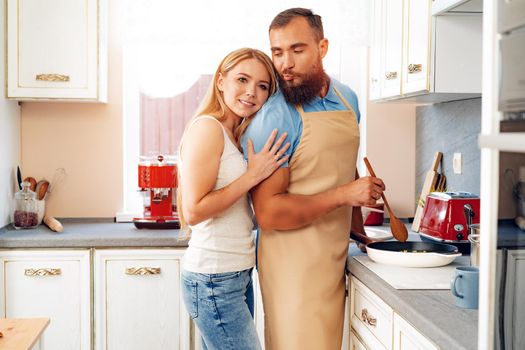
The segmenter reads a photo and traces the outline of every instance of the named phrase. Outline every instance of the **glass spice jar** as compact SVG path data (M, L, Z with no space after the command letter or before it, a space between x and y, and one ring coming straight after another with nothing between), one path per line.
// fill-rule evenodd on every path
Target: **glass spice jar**
M32 185L28 182L22 182L22 189L15 194L14 199L14 205L12 218L12 223L15 229L27 229L34 228L38 226L38 210L36 196L35 192L31 191L29 187Z

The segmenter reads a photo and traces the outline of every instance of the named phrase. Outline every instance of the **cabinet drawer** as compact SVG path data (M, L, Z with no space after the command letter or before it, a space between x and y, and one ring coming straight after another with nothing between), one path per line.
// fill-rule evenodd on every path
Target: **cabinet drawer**
M359 332L354 328L350 327L350 350L356 349L379 350L386 350L385 346L369 331L363 328ZM356 344L355 339L357 339L357 343Z
M367 334L371 334L387 349L392 349L393 310L381 299L361 282L354 277L351 277L351 324L358 334L362 335L363 340L367 343L371 343L375 340L366 341Z
M354 331L351 331L350 334L350 345L349 350L369 350L368 348L363 345Z

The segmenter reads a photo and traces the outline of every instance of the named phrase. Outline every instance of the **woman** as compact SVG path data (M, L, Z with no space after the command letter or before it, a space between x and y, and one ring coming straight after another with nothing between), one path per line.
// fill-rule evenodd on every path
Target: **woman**
M180 146L180 185L181 202L179 206L182 221L189 223L192 233L184 259L184 269L182 273L183 296L186 307L201 332L204 349L261 349L253 320L254 301L251 275L255 262L255 251L252 230L252 212L246 195L249 190L274 172L288 158L282 156L290 144L281 147L286 137L285 133L274 143L278 130L273 131L262 150L255 155L251 141L249 145L247 165L239 148L239 138L251 119L264 103L276 90L276 77L271 59L259 50L245 48L232 52L223 59L216 72L207 95L196 115L187 127Z

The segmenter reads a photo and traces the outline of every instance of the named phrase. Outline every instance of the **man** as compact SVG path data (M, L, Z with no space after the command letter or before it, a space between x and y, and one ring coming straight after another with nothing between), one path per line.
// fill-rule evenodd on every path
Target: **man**
M283 11L274 18L269 29L272 57L280 79L280 91L270 98L252 121L243 138L242 144L246 152L246 139L251 138L258 150L262 147L267 135L276 127L281 132L288 131L291 159L271 176L252 190L251 194L259 227L258 242L258 269L265 314L265 343L268 350L340 349L342 340L345 296L344 273L351 227L363 233L361 213L359 208L352 213L352 208L375 203L385 189L381 179L369 177L358 178L356 170L357 153L359 144L359 113L356 95L351 89L328 77L323 69L322 60L328 51L328 40L324 37L321 17L306 9L294 8Z

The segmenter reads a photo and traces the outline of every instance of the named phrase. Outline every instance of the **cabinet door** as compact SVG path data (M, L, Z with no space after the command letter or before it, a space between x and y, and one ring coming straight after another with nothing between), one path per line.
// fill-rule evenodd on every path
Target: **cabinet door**
M384 25L382 45L383 56L382 85L381 91L383 98L393 97L401 95L402 61L402 40L403 18L403 0L389 0L384 2L383 10L384 12Z
M96 250L95 255L95 337L96 349L103 350L182 349L189 349L189 317L182 302L180 290L180 275L182 250Z
M76 251L4 251L0 252L1 265L0 270L0 277L5 282L0 297L1 317L16 318L46 317L50 318L50 323L42 340L42 348L55 350L68 349L78 349L87 350L91 349L90 298L90 266L89 251L84 250Z
M436 346L420 333L411 325L401 317L398 314L394 313L394 337L393 350L438 350L437 346Z
M64 99L106 101L105 77L106 55L103 23L104 19L104 0L7 0L7 97L18 99Z
M523 297L525 293L525 249L518 250L508 250L505 278L506 279L503 312L503 324L500 326L504 333L504 339L505 349L525 349L525 306L523 302Z
M424 93L428 92L429 88L430 40L430 22L431 2L428 0L405 0L404 13L404 33L403 44L404 50L403 55L402 94L409 94L419 92Z
M384 0L375 0L373 3L372 12L371 29L370 27L371 39L371 44L369 56L370 67L369 96L369 100L377 100L381 98L381 87L383 83L382 80L384 78L383 71L383 59L381 47L381 40L383 33L383 6Z

